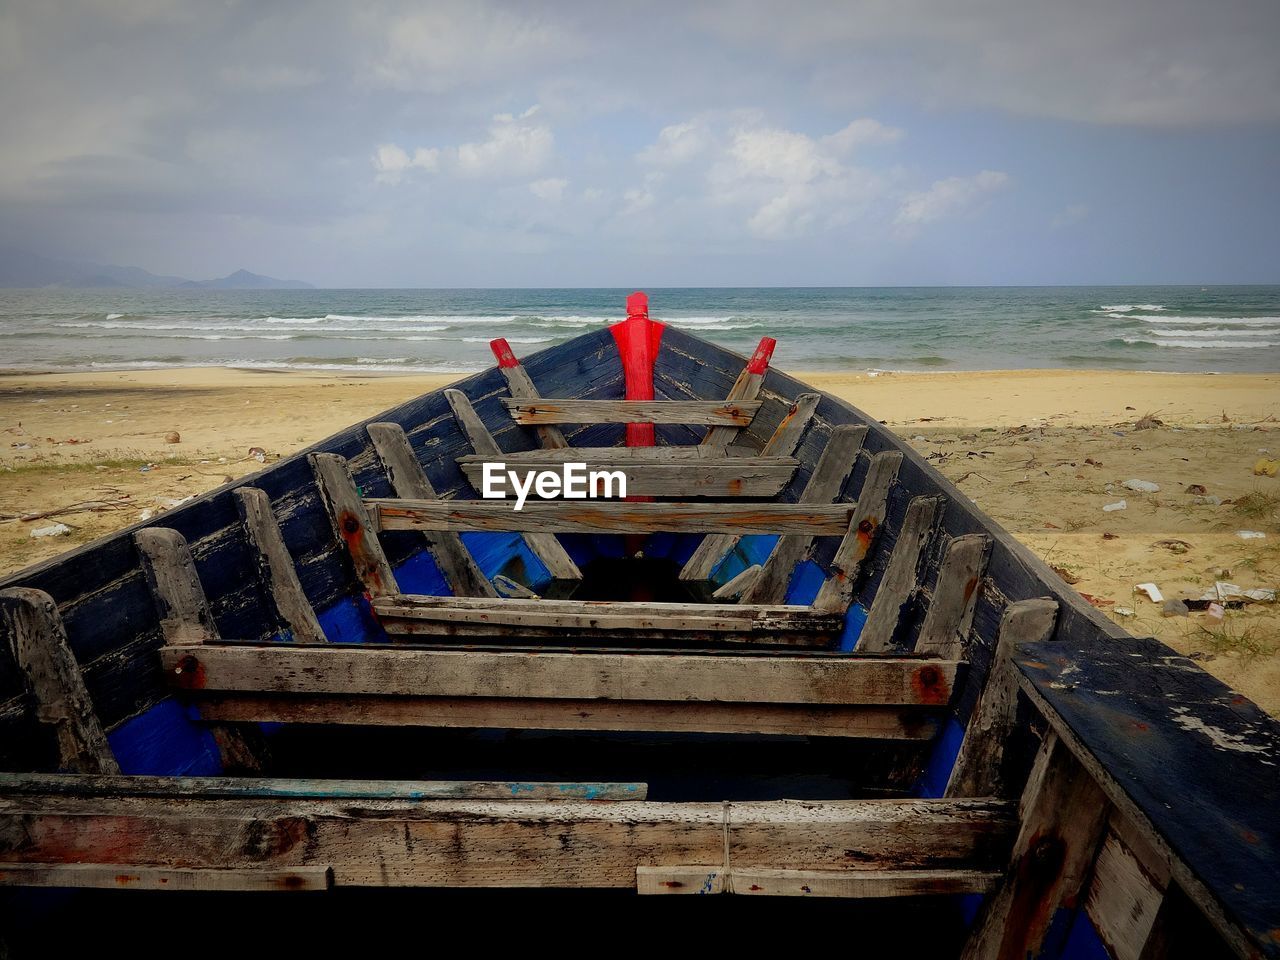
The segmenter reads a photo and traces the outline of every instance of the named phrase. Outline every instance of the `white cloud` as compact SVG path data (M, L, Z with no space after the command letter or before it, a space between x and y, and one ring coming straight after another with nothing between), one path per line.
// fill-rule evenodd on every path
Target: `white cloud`
M535 173L550 159L554 148L554 137L550 128L544 125L529 122L529 118L536 112L536 106L518 117L507 114L496 115L486 140L458 145L454 156L454 167L460 175L468 177L500 177L523 176Z
M637 159L643 163L661 166L671 166L686 163L705 151L712 144L709 132L700 122L690 121L669 125L661 130L655 143L647 147L638 154Z
M563 178L546 178L529 183L529 189L532 194L542 200L550 202L557 203L562 200L569 181Z
M541 170L554 153L554 136L549 126L532 121L539 108L535 105L518 116L508 113L494 115L486 139L450 147L417 148L410 156L408 150L393 143L378 146L373 158L376 181L396 184L412 169L446 173L465 178L483 178L506 179L533 175Z
M572 28L562 20L557 23L516 10L497 8L490 3L452 1L436 2L385 24L375 21L375 32L384 32L385 49L372 70L374 82L400 90L438 93L561 64L583 46ZM368 15L372 20L379 15L371 10Z
M375 152L372 160L375 171L375 181L382 183L395 184L412 169L420 169L430 172L438 170L439 150L427 148L417 148L412 155L397 145L388 143L380 145Z
M985 170L968 177L952 177L936 181L926 190L909 194L903 201L897 214L896 221L899 225L910 227L938 220L968 207L984 196L1006 185L1009 179L1007 173Z

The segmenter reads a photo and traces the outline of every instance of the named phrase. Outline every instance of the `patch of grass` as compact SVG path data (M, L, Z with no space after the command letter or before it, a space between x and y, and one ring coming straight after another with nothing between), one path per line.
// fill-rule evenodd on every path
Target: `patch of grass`
M1259 623L1242 624L1229 616L1218 625L1212 627L1200 624L1199 640L1206 641L1212 652L1219 654L1228 653L1250 659L1275 653L1277 647L1274 632L1266 629Z
M1256 489L1235 498L1232 507L1233 512L1239 517L1250 520L1276 522L1280 517L1280 494Z
M153 463L157 466L189 466L197 461L186 458L113 458L97 461L37 461L25 462L8 466L0 466L0 477L17 475L24 476L83 474L99 472L96 468L136 470Z

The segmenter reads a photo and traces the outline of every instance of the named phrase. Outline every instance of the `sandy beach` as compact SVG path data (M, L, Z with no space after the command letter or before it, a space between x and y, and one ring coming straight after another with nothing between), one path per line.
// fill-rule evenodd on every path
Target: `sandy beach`
M1198 597L1220 580L1246 588L1275 588L1280 577L1280 479L1253 474L1259 458L1280 456L1280 375L1223 375L1011 370L993 373L855 374L798 372L800 379L843 397L893 427L1002 525L1053 565L1109 615L1134 633L1159 637L1280 716L1280 611L1274 603L1251 603L1217 621L1202 613L1171 618L1134 587L1153 581L1167 598ZM62 552L260 468L253 447L269 462L452 379L443 375L376 376L197 368L103 373L10 374L0 376L0 571L8 572ZM1157 493L1125 489L1129 479L1158 484ZM56 536L32 537L32 532L59 523L69 528ZM1142 430L1134 427L1148 413L1160 422ZM1126 509L1107 512L1102 507L1123 500ZM1263 538L1241 539L1239 531L1262 532Z

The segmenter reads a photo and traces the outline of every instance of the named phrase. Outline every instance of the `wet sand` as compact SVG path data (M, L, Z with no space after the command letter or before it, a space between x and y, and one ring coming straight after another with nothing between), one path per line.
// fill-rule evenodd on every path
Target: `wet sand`
M893 427L998 522L1065 574L1102 609L1132 632L1159 637L1280 716L1280 611L1275 604L1251 604L1216 622L1203 613L1171 618L1133 588L1154 581L1166 597L1199 596L1219 579L1247 588L1275 588L1280 580L1280 480L1252 473L1258 458L1280 456L1280 375L1200 375L1058 371L1010 371L990 373L867 374L797 373L798 378L843 397ZM261 468L250 448L260 448L267 463L451 380L443 375L367 376L199 368L126 372L0 375L0 572L12 571L135 522L146 510L158 513L179 501ZM31 532L57 522L70 528L58 536L32 538ZM1132 479L1155 482L1158 493L1133 492L1122 485ZM89 508L32 521L20 517L85 505ZM1163 423L1150 429L1134 429L1146 413ZM1126 509L1104 513L1103 506L1124 499ZM1240 539L1241 529L1262 532L1263 539ZM1219 497L1223 503L1197 502L1197 497Z

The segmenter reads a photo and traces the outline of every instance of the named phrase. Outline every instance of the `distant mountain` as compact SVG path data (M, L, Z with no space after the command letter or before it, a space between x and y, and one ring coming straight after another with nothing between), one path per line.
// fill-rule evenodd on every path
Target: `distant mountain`
M204 281L184 281L181 286L190 288L213 289L313 289L311 284L299 281L283 280L253 273L243 269L239 269L226 277Z
M50 287L76 289L97 288L139 288L143 289L188 288L220 290L243 289L311 289L311 285L303 282L283 280L257 274L241 269L225 277L203 281L195 281L175 276L157 275L138 267L109 265L49 258L14 249L0 249L0 288L37 288Z

